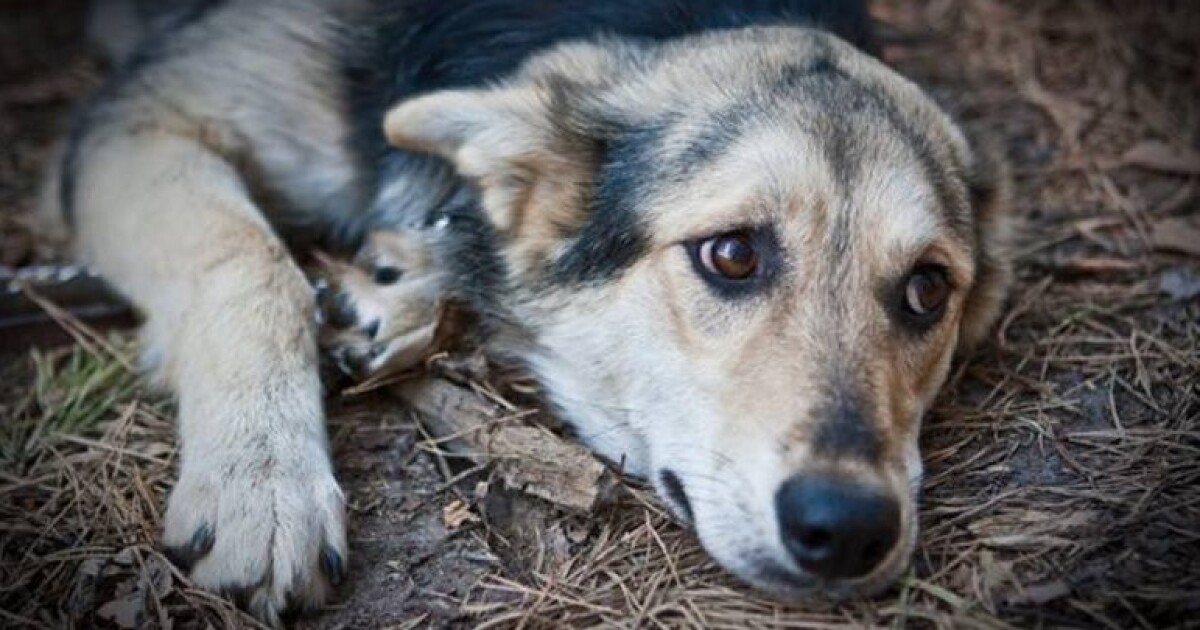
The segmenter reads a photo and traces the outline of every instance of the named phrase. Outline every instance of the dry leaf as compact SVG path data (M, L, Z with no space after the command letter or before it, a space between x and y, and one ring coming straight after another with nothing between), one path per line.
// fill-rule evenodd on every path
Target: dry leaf
M586 521L576 520L567 524L565 530L565 534L570 541L575 544L582 544L587 541L591 534L591 528Z
M1098 231L1122 226L1125 222L1125 219L1105 216L1100 217L1093 217L1074 221L1073 225L1078 232L1082 234L1091 234Z
M1099 511L1093 510L1076 510L1071 513L1071 515L1064 518L1061 514L1054 517L1053 522L1053 528L1057 530L1064 530L1089 527L1103 520Z
M145 559L139 579L138 588L144 592L152 594L158 599L165 598L173 588L173 580L171 570L161 557L156 555L150 555Z
M452 530L456 530L466 523L479 521L479 517L472 512L469 505L460 499L457 499L443 507L442 513L443 523L446 528Z
M1057 547L1068 547L1077 546L1076 542L1062 537L1045 535L1012 534L981 538L979 542L988 547L998 549L1033 549Z
M1156 249L1166 251L1173 251L1200 257L1200 218L1190 217L1168 217L1157 222L1152 226L1151 239Z
M1187 175L1200 175L1200 153L1190 148L1178 148L1162 142L1147 140L1138 143L1124 153L1119 161L1122 165L1139 167L1151 170L1169 173Z
M572 511L589 512L607 499L614 485L614 477L606 466L591 452L579 443L566 440L542 427L518 425L518 421L528 417L527 413L513 413L474 391L440 378L427 378L399 384L394 391L421 415L422 423L434 436L446 439L444 447L464 454L478 464L494 467L505 487L545 500Z
M107 558L91 557L84 560L79 566L76 572L75 584L68 602L68 609L77 614L89 613L94 609L96 597L96 585L107 562Z
M143 455L154 458L164 459L168 457L174 452L175 448L173 445L162 442L150 442L137 447L135 450Z
M110 561L115 564L122 566L133 566L137 561L137 549L134 547L126 547L112 557Z
M565 562L571 558L571 542L566 534L563 530L561 523L556 523L547 530L543 536L543 544L545 549L550 552L555 564L559 564Z
M1013 560L999 560L994 552L984 548L979 555L979 576L983 590L989 593L997 593L1015 581L1013 574ZM964 567L968 569L968 573L972 573L969 567Z
M1200 275L1194 274L1190 270L1182 268L1173 268L1163 271L1159 278L1159 290L1173 299L1179 301L1189 300L1200 295Z
M141 626L144 608L144 593L138 589L120 598L110 601L99 608L96 614L101 618L111 621L122 628L137 628Z
M1075 257L1063 261L1057 265L1060 271L1072 274L1097 274L1127 272L1136 270L1140 267L1136 262L1124 259L1111 257Z
M1033 76L1029 76L1022 81L1019 88L1023 96L1036 106L1043 110L1055 123L1067 144L1072 147L1076 145L1083 129L1093 117L1093 113L1091 109L1071 99L1057 94L1047 89Z
M1063 580L1053 580L1046 582L1030 585L1020 589L1019 592L1006 598L1006 602L1010 605L1042 605L1071 594L1071 586Z

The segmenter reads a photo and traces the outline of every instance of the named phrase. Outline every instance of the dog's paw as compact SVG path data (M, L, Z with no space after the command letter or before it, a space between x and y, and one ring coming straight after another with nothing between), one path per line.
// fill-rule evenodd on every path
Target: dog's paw
M170 497L165 521L164 544L175 563L188 570L196 585L230 598L261 621L279 627L283 612L310 610L322 604L344 576L348 564L343 496L322 449L311 462L301 459L288 465L281 457L215 454L213 459L187 463Z
M397 229L373 232L352 264L335 261L325 261L318 302L323 314L324 327L320 336L321 344L342 371L352 376L361 377L387 370L402 370L421 362L433 341L437 326L438 301L443 292L443 280L434 265L426 233L415 230Z

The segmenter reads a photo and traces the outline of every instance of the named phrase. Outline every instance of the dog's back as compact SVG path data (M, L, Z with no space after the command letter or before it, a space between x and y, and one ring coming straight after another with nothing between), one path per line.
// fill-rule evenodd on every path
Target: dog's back
M430 205L449 198L443 171L423 157L387 145L379 124L388 108L404 99L442 89L485 86L513 73L530 57L565 42L611 37L661 42L705 32L754 26L807 26L827 30L871 54L877 53L872 26L863 4L857 1L797 0L610 0L598 3L588 0L478 0L449 3L436 0L373 1L370 18L356 25L339 49L347 82L345 92L354 130L351 146L363 170L366 186L377 193L372 205L375 215L371 223L420 223ZM396 185L396 178L421 177L422 186ZM416 196L397 198L388 189ZM393 216L401 207L406 216Z
M65 149L63 180L56 199L66 216L72 215L78 144L89 129L105 126L106 111L146 97L173 101L143 109L139 116L162 117L180 111L187 120L207 119L206 130L234 141L251 171L245 174L266 198L277 225L312 231L314 221L338 243L357 242L367 224L413 222L413 208L425 209L446 199L447 174L424 158L388 146L378 124L387 108L402 99L440 89L486 85L512 73L531 56L564 42L608 36L664 41L697 33L759 25L803 25L826 29L872 54L875 50L870 21L861 2L831 2L820 0L708 0L690 3L679 0L551 1L493 0L447 3L436 0L321 0L303 3L233 0L118 0L95 3L88 34L109 59L115 76L84 113ZM267 111L289 120L285 129L292 138L260 135L274 126L262 120L235 120L240 114L252 117ZM322 150L305 141L286 152L279 148L319 135ZM414 198L400 199L384 194L402 189ZM299 74L289 66L308 67L308 73ZM327 180L318 188L308 184L313 179ZM403 206L405 217L388 216Z
M110 67L119 67L129 62L136 51L146 39L166 35L203 16L206 12L218 8L221 2L213 0L106 0L93 2L90 8L87 33L89 42L101 52Z

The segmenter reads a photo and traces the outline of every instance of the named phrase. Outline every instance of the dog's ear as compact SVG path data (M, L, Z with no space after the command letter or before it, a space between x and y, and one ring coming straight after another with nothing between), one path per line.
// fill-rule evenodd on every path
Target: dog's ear
M595 142L582 130L571 125L572 114L565 108L562 86L543 83L494 88L440 91L400 103L387 113L383 127L390 143L400 148L436 154L450 161L461 176L477 185L486 216L501 235L510 238L563 233L582 219L584 201L595 167Z
M1014 221L1011 212L1012 181L1008 165L999 148L984 135L968 130L972 154L966 169L966 181L973 212L976 237L976 278L966 302L959 334L959 351L969 351L984 340L999 316L1012 280L1012 265L1010 244Z

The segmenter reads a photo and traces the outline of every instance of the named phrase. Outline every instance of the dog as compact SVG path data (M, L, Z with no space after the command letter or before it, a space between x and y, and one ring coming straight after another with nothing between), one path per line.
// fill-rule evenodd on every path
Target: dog
M526 366L581 441L630 475L647 479L720 565L753 586L787 599L864 596L886 588L904 570L916 542L920 425L956 354L984 340L1001 307L1011 273L1006 253L1008 188L1005 166L913 84L877 60L869 17L861 2L810 0L466 0L180 0L106 4L100 23L115 62L111 78L78 114L45 186L47 211L66 217L78 257L93 265L145 314L142 341L148 370L179 397L180 472L166 511L163 542L198 585L232 595L264 622L278 624L284 610L322 604L348 569L344 503L328 453L317 360L323 350L362 374L407 361L431 337L439 299L454 298L475 311L489 355ZM357 253L318 300L292 253L316 245Z

